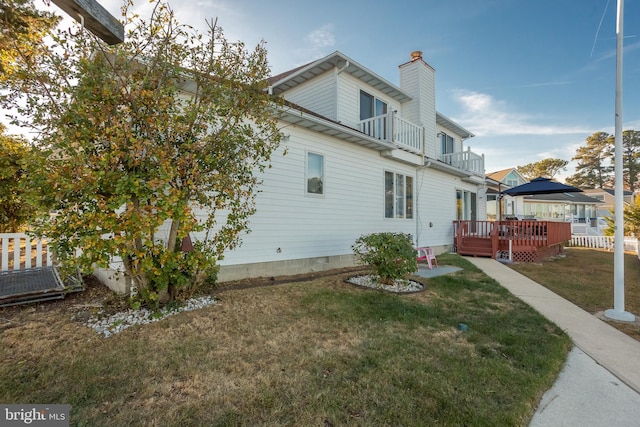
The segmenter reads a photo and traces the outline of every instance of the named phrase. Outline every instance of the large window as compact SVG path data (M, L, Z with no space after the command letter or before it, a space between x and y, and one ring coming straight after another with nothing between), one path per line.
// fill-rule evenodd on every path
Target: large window
M306 173L307 183L306 192L309 194L320 195L324 195L324 156L315 153L307 152L307 162Z
M386 171L385 174L385 218L398 218L413 219L413 178L405 175Z

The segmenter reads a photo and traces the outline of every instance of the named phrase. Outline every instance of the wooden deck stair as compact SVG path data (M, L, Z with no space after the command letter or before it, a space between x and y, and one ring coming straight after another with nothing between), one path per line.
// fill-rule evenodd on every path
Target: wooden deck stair
M463 237L462 238L458 246L458 253L462 255L483 256L492 257L494 256L493 252L491 239L486 238L482 237Z

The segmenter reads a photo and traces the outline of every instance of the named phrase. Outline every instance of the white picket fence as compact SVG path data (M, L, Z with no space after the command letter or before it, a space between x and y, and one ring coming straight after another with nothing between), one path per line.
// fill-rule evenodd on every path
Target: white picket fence
M34 268L39 268L52 265L52 253L49 251L46 239L35 239L28 235L23 233L0 233L0 272L22 270L26 270Z
M577 235L572 235L572 238L568 246L606 249L612 251L614 248L614 237L612 236ZM640 257L637 238L629 236L624 236L624 250L633 252L638 254L639 258Z

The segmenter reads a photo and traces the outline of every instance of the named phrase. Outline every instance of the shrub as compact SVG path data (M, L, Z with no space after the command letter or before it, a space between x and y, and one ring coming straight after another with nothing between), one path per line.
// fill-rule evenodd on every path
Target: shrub
M382 283L390 284L399 279L404 279L406 275L417 271L416 251L413 247L411 239L408 235L400 233L385 232L365 235L358 238L352 246L353 251L360 261L370 266L374 274L377 275Z

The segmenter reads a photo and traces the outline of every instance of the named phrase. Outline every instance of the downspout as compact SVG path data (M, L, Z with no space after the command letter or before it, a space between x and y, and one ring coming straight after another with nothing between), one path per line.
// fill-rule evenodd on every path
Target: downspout
M420 225L421 221L419 208L420 202L419 204L420 196L420 191L417 191L415 204L416 208L416 219L415 223L416 231L416 247L420 247L419 239L420 233ZM422 159L423 165L416 169L416 178L418 178L418 174L419 172L431 167L431 161L427 161L423 153ZM422 186L422 178L420 181L420 189ZM424 142L423 144L423 152L424 150Z

